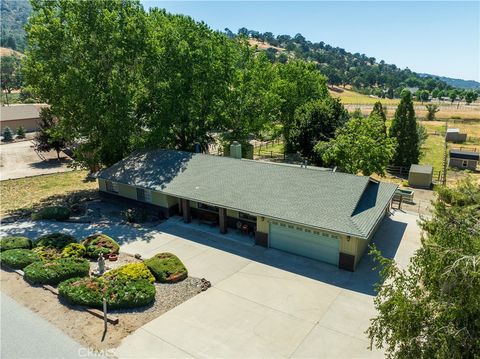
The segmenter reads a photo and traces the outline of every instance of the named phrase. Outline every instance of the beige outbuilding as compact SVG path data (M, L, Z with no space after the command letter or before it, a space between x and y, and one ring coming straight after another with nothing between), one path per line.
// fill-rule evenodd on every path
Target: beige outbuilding
M430 165L424 165L412 164L409 171L408 182L410 187L425 188L430 188L432 184L433 176L433 167Z

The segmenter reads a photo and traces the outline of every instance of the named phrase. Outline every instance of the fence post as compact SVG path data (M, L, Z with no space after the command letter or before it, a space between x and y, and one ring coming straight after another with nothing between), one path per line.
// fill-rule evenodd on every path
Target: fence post
M271 157L272 159L273 157L273 151L270 151Z

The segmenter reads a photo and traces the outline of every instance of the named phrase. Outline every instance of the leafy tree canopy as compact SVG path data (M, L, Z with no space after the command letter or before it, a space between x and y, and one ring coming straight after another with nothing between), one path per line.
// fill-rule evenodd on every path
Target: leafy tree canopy
M375 303L378 313L367 332L373 345L386 348L388 358L477 358L480 354L480 308L478 304L480 296L480 187L469 178L456 188L440 188L431 219L423 219L421 224L424 234L421 247L413 256L407 268L401 269L391 260L383 258L378 250L372 250L380 264L383 284L379 284Z

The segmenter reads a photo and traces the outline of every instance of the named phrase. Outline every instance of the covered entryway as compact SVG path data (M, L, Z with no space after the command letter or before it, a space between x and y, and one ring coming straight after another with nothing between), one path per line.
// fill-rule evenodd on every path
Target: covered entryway
M335 265L338 265L340 242L338 238L333 238L326 234L303 229L299 227L293 226L288 227L287 225L270 223L269 228L269 246L277 249L307 257Z

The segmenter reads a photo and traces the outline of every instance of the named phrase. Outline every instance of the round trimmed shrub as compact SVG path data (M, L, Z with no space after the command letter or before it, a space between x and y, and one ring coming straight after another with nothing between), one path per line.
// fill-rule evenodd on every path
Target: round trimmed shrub
M37 247L52 247L58 249L62 249L71 243L76 243L77 241L75 237L71 235L62 233L53 233L45 235L38 238L34 245Z
M152 303L155 299L155 285L144 279L134 280L130 280L118 278L110 280L101 277L97 278L93 277L91 278L74 278L63 282L58 286L60 296L70 303L95 308L102 308L103 302L103 297L105 296L108 308L112 309L133 308L146 306Z
M173 254L169 253L159 253L153 257L144 261L145 264L149 269L154 276L156 280L162 283L173 283L181 281L187 278L188 272L186 268L179 258Z
M30 249L32 246L32 242L29 238L20 236L8 236L10 237L5 237L1 239L0 240L0 251L2 251L14 249Z
M118 254L119 250L119 246L115 240L108 236L104 234L97 233L89 236L84 239L81 243L85 246L86 250L86 256L92 258L96 259L101 255Z
M90 265L88 261L84 259L74 258L64 258L46 262L35 262L25 267L24 270L26 279L36 284L50 284L55 285L67 279L77 277L84 277L89 275Z
M62 206L53 206L51 207L46 207L41 209L35 213L32 214L32 220L44 220L48 219L59 220L65 220L69 218L70 216L70 209L66 207Z
M70 243L64 248L63 249L61 253L61 257L66 258L82 258L86 253L86 249L84 245L79 243Z
M104 274L104 279L116 279L118 278L128 280L132 280L145 279L151 283L155 283L155 279L148 268L144 263L140 262L138 263L132 263L124 265L115 269L111 270Z
M40 256L36 253L30 250L26 249L13 249L11 250L7 250L0 253L0 258L1 264L9 267L15 269L22 269L27 266L35 262L41 261Z

